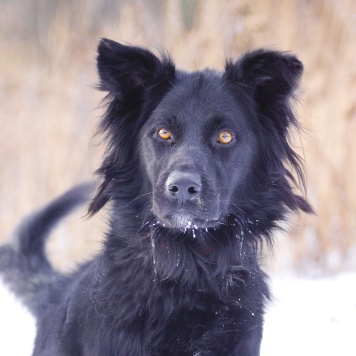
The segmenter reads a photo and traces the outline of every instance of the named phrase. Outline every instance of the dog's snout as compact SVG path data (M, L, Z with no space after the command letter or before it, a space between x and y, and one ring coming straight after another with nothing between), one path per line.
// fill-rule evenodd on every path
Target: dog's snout
M171 196L180 201L185 202L193 199L200 194L201 186L201 178L199 174L193 173L189 173L177 171L173 171L168 177L166 184L166 192Z

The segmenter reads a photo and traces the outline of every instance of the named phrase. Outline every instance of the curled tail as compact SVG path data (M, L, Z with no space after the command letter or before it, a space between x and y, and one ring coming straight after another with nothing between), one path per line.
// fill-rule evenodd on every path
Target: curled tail
M46 239L51 231L60 220L78 206L90 200L93 187L91 183L86 183L77 186L71 189L44 207L25 218L15 231L13 240L11 243L0 248L0 274L13 292L22 300L32 313L36 315L40 313L47 302L54 301L58 296L58 291L60 287L64 282L65 278L56 272L52 267L45 255L45 245Z

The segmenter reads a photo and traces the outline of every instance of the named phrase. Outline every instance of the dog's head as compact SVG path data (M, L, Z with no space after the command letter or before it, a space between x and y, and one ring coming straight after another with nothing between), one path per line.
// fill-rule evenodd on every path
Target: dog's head
M104 180L90 207L90 212L94 213L110 200L121 209L115 209L115 214L120 214L121 224L131 220L135 224L155 223L173 229L210 229L231 223L238 225L241 231L248 230L256 236L267 235L288 210L310 212L311 208L304 198L294 193L293 189L296 184L291 171L295 170L303 183L303 172L300 159L288 143L289 128L298 124L291 108L291 103L303 69L301 62L292 55L276 51L260 50L248 53L235 62L227 62L223 73L207 70L189 73L176 70L171 60L165 56L159 58L146 49L123 45L107 39L100 41L98 52L98 68L100 79L100 89L109 92L107 99L108 106L100 127L107 135L108 147L103 165L98 171Z

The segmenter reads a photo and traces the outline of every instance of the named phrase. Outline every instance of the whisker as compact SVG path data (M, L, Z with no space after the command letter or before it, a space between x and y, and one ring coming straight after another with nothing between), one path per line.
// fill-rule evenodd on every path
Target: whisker
M215 240L218 245L223 246L209 231L206 231L207 234L211 236L210 237L214 240Z
M180 236L183 232L183 230L179 231L177 235L173 236L173 238L168 242L171 242L178 238L178 236ZM168 234L167 235L168 237Z
M152 192L148 192L150 193L145 193L135 198L122 208L126 208L127 207L135 201L143 197L154 193Z

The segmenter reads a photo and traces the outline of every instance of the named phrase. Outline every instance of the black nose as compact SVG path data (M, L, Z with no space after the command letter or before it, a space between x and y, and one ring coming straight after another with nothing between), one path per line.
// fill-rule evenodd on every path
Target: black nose
M178 171L173 171L168 177L166 184L166 190L168 194L175 198L183 203L196 197L200 194L201 186L201 178L199 174L182 172Z

